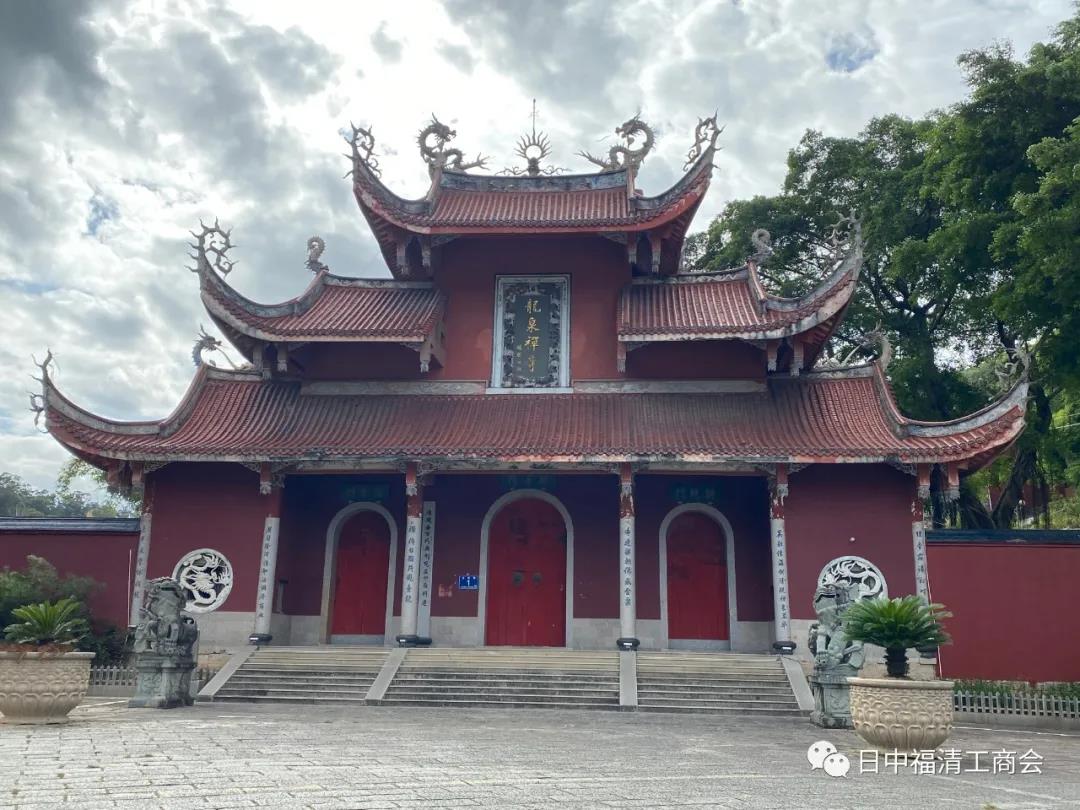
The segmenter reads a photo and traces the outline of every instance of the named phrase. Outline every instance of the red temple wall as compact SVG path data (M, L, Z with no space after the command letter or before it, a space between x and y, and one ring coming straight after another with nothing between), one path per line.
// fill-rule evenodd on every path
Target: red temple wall
M1080 653L1074 640L1080 637L1080 612L1076 608L1077 583L1080 579L1080 546L949 543L932 542L928 544L928 566L932 601L943 603L954 616L945 623L954 643L941 648L939 661L944 677L1039 681L1080 681Z
M636 533L637 617L645 620L661 618L659 556L661 524L669 512L687 500L699 501L715 508L729 520L733 533L736 576L737 617L739 621L772 621L772 607L767 488L764 478L727 476L695 477L668 475L639 475L636 479Z
M619 290L629 282L631 275L624 248L600 237L570 237L555 238L463 238L446 245L434 281L449 296L445 319L447 356L446 368L431 372L430 379L490 380L495 303L495 276L503 275L569 274L571 329L570 339L571 373L574 379L612 379L620 377L616 367L616 315Z
M237 464L217 463L174 463L150 474L146 493L152 516L150 549L147 572L149 578L172 576L175 565L188 552L202 548L212 548L224 554L233 567L233 587L221 609L225 611L255 611L264 523L272 504L271 496L260 495L257 473Z
M750 379L764 381L766 376L766 360L764 351L742 341L688 341L650 344L630 351L627 356L627 376L637 378L705 380L710 379Z
M913 548L911 532L911 504L915 483L912 477L886 465L815 465L790 476L790 493L784 503L786 525L791 613L793 619L815 619L812 600L820 571L830 560L847 555L860 556L875 564L884 574L891 597L915 592Z
M61 575L88 576L105 586L91 597L89 607L94 620L112 623L122 628L127 626L129 618L129 599L134 566L134 559L139 537L138 531L94 534L82 532L12 532L0 530L0 569L25 570L27 556L32 554L43 558L55 566Z
M303 368L305 378L323 380L348 380L371 379L396 380L426 379L430 376L420 373L420 361L418 352L396 343L312 343L298 350L292 356L294 361ZM438 368L433 362L432 367Z

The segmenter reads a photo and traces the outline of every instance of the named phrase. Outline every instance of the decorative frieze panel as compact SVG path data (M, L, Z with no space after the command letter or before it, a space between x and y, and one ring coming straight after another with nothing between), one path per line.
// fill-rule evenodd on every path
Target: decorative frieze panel
M540 277L500 277L497 282L495 338L492 381L493 387L522 388L556 388L569 386L568 349L569 314L568 309L568 278L564 276L544 276Z
M173 578L179 583L187 598L185 610L192 613L205 613L215 610L225 602L233 586L233 567L226 557L216 550L205 548L188 553L177 564L173 572Z
M874 564L863 558L856 556L843 556L833 560L824 567L819 575L818 587L858 584L861 598L888 597L887 585L883 574Z

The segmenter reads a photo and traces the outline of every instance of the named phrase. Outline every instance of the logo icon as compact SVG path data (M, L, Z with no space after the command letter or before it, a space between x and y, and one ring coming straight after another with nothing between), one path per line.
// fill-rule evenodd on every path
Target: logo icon
M831 777L846 777L850 770L851 766L849 758L844 753L839 753L834 745L830 741L822 740L812 744L807 751L807 758L812 770L822 769Z

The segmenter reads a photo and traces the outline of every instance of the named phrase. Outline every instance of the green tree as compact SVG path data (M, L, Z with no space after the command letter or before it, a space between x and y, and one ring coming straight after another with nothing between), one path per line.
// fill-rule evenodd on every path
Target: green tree
M57 498L77 500L86 494L73 489L74 483L80 479L88 480L104 491L107 491L107 479L104 471L94 467L82 459L72 457L62 466L57 478ZM105 501L90 503L88 516L99 517L128 516L136 516L139 512L141 504L141 495L135 491L125 493L106 493Z
M789 295L806 291L821 280L820 259L830 224L841 212L858 211L867 245L859 291L831 350L845 353L861 334L879 323L894 341L895 359L889 370L901 408L915 418L941 420L969 412L1002 391L994 368L1034 347L1028 429L1011 454L994 470L1004 492L990 513L967 480L955 519L968 526L1008 526L1014 521L1025 483L1034 483L1042 492L1075 462L1075 448L1058 436L1056 411L1080 389L1075 346L1080 338L1080 302L1077 295L1077 118L1080 114L1080 17L1079 13L1059 26L1050 42L1035 46L1026 60L1016 60L1008 46L998 45L968 53L959 60L971 90L967 100L915 122L895 115L875 119L855 138L834 138L809 130L789 156L787 177L779 195L732 202L711 225L704 245L697 245L690 264L693 269L717 269L741 264L749 251L748 235L759 226L772 232L775 252L764 274L777 293ZM946 518L945 505L935 502L935 520Z

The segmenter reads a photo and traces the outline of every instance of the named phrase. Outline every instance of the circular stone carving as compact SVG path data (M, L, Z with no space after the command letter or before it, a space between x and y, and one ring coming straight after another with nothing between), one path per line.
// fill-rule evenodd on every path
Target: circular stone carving
M884 576L877 567L866 559L856 556L843 556L833 560L824 567L819 575L818 582L819 587L839 584L844 585L855 583L859 585L861 598L870 599L888 596L887 587Z
M185 610L192 613L206 613L214 610L224 603L231 589L233 582L233 570L231 564L225 556L218 551L204 548L188 553L177 563L172 576L181 586L187 597Z

